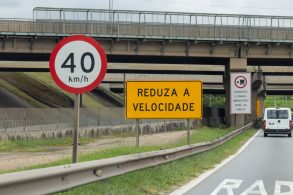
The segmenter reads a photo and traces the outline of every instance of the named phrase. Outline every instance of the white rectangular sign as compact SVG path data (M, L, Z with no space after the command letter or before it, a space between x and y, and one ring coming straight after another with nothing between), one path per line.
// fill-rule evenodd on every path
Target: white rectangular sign
M231 73L230 78L230 98L231 114L251 114L251 73Z

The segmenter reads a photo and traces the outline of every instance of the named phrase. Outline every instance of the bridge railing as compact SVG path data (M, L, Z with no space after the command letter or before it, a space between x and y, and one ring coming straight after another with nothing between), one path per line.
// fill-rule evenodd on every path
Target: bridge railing
M139 38L143 39L146 38L169 39L196 40L239 41L256 41L279 42L287 42L293 41L293 32L292 28L246 27L242 26L222 25L218 26L198 25L189 25L145 24L110 23L100 22L91 23L87 22L76 22L68 21L64 22L56 21L30 21L10 20L2 19L0 22L0 34L24 34L35 35L58 36L65 36L73 34L84 34L95 37L131 38Z
M193 40L242 41L292 42L293 42L293 17L265 16L236 15L218 14L187 13L167 12L149 12L145 11L105 10L84 9L46 8L34 8L34 20L12 19L0 19L0 30L1 34L20 34L18 33L52 36L65 36L73 34L84 34L95 37L132 38L172 39Z

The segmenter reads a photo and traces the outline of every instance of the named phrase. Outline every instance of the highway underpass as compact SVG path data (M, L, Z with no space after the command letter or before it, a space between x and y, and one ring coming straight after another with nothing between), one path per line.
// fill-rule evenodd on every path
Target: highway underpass
M203 81L203 94L225 94L226 104L226 116L227 126L241 127L257 118L256 111L256 102L260 99L262 112L264 107L263 102L267 95L293 95L293 33L291 25L293 17L235 15L223 14L210 14L112 10L49 8L35 8L33 20L12 19L12 20L0 19L0 72L49 72L48 63L50 53L57 43L65 37L75 34L83 34L94 38L101 43L106 52L109 65L103 84L111 90L118 93L124 93L125 81L198 80ZM260 194L293 195L292 167L293 159L291 154L293 144L290 138L277 135L265 138L260 130L248 146L233 159L196 185L192 183L178 194L215 195L236 195ZM156 165L158 158L166 164L174 155L161 150L153 153L162 153L161 157L154 157L146 162L145 154L136 155L141 159L125 165L126 160L104 162L106 169L99 167L92 166L91 162L84 163L90 165L89 172L82 174L86 167L79 168L80 164L63 166L59 169L64 173L54 181L60 182L59 187L65 189L64 186L75 187L74 182L82 182L77 185L86 184L83 179L89 176L90 182L103 178L105 174L115 175L115 171L128 172L123 169L131 169L142 164ZM231 114L230 100L230 74L239 73L251 73L252 79L252 87L251 100L252 110L251 114ZM82 15L86 14L86 18L67 18L69 12ZM111 112L104 117L118 122L118 117L114 119L108 116L113 113L120 114L115 110L105 109ZM46 176L33 182L31 186L40 186ZM65 171L77 168L77 176L72 176ZM55 174L49 177L50 184L54 186L53 177L57 175L52 170L48 174ZM183 20L179 22L171 19L175 16L182 16ZM185 153L190 153L192 145L185 146ZM22 179L26 177L13 177L6 183L14 182L15 178ZM0 95L10 99L11 95L0 92ZM108 166L113 166L113 172L107 173ZM51 114L56 119L59 123L59 114ZM45 188L56 189L48 185L41 185ZM25 114L20 113L25 125ZM45 126L41 121L41 132ZM25 187L29 190L38 188L30 187ZM233 19L230 24L226 18ZM197 151L202 152L200 144ZM125 17L130 14L132 19ZM28 183L22 182L21 187ZM43 119L43 114L37 114ZM100 116L94 118L100 121ZM205 146L210 145L210 140ZM52 15L53 19L47 17Z

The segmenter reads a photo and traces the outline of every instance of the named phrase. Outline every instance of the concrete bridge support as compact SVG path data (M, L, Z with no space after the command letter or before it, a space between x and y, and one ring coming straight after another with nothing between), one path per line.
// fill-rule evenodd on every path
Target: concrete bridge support
M250 122L251 121L256 119L261 116L263 111L264 105L265 91L263 81L264 77L262 73L259 69L258 72L256 72L252 73L251 78L251 114L231 114L230 93L230 73L237 72L246 72L247 70L247 59L245 58L230 58L229 65L228 63L225 67L225 78L224 78L226 97L226 114L227 126L235 126L237 127L242 126Z
M243 126L245 123L245 114L231 114L230 99L230 73L235 72L246 72L247 70L247 59L245 58L230 58L229 62L230 63L225 66L224 84L226 95L226 120L227 126Z
M247 122L253 120L254 120L262 116L264 107L265 92L264 88L263 79L264 77L262 72L258 71L259 72L252 73L252 95L251 99L252 103L252 114L247 118Z

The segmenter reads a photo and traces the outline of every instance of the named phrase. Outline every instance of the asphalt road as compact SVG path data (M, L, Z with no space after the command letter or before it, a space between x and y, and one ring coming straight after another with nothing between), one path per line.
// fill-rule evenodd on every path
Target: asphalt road
M32 107L32 106L20 98L11 93L8 92L2 89L0 89L0 108L12 108L16 107L19 108L23 108Z
M200 183L184 194L187 195L250 195L254 194L267 195L293 195L293 139L286 136L278 135L266 137L263 137L263 131L260 131L253 141L249 144L247 148L236 157Z

